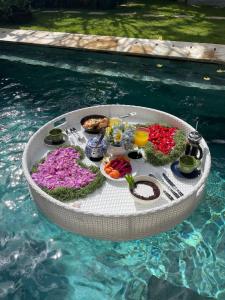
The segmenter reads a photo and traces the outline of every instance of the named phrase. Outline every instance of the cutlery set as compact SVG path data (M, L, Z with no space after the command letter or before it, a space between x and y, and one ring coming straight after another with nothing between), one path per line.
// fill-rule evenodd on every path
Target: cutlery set
M69 136L71 133L80 143L84 143L85 142L85 138L81 136L78 132L76 128L72 127L74 128L69 128L65 130L66 134Z
M161 178L156 177L155 175L150 173L149 176L156 178L162 184L164 188L168 189L173 195L173 196L164 189L163 192L166 196L166 197L172 201L174 200L174 195L176 199L177 199L183 196L183 194L172 181L165 172L163 173Z

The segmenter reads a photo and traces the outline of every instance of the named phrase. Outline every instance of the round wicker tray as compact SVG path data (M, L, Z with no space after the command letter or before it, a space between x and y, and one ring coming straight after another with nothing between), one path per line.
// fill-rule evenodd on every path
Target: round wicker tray
M63 129L75 127L79 131L80 135L84 135L87 140L91 136L84 132L80 125L80 120L87 115L100 113L109 117L125 115L130 112L136 112L137 115L128 119L129 122L139 123L150 122L168 123L183 130L187 134L195 128L178 118L164 112L143 107L120 105L105 105L85 108L70 112L54 119L39 129L30 139L25 148L23 155L23 170L28 183L31 195L37 206L49 219L65 229L76 233L95 238L113 240L117 241L137 239L156 234L163 231L167 230L180 222L190 214L199 202L203 194L207 177L209 173L211 164L211 159L209 150L205 141L202 138L201 145L204 152L204 156L202 160L202 171L200 177L193 179L184 179L175 177L170 169L170 165L159 167L155 167L143 161L137 161L133 163L138 165L138 175L144 175L152 173L158 176L166 171L169 177L176 185L181 190L184 195L178 199L170 200L163 194L159 200L148 205L136 204L133 198L129 193L126 183L107 180L103 187L83 199L66 203L61 202L51 197L39 188L32 179L30 173L32 166L45 155L50 149L43 141L49 130L56 126L58 126ZM71 135L69 140L72 145L76 139L76 143L84 148L85 144L78 143L78 139ZM86 159L85 163L94 164Z

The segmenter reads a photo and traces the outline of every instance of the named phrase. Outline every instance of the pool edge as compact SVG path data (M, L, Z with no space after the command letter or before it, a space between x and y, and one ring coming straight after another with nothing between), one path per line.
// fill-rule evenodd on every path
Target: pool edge
M9 43L33 45L82 50L100 52L116 53L121 54L139 56L144 56L194 61L214 63L225 64L225 45L205 43L180 42L176 41L159 40L132 38L109 36L88 35L80 34L76 34L61 32L38 31L34 30L21 30L4 28L0 28L0 42L5 42Z

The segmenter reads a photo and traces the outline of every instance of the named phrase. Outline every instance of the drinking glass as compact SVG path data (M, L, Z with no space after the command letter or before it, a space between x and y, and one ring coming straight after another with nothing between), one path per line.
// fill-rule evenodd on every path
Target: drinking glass
M136 130L134 136L134 144L135 144L139 147L144 147L148 141L149 133L147 129L145 128L139 128L137 129Z
M149 133L147 129L145 128L138 128L135 130L134 137L134 144L139 148L141 148L145 146L148 141L149 135ZM142 157L142 155L139 149L138 150L132 151L128 154L129 157L135 159L143 158Z

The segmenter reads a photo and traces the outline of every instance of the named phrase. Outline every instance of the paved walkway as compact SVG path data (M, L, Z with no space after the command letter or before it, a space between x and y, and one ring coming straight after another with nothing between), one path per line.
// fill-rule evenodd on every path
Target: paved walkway
M42 45L68 48L83 49L95 51L113 52L130 54L131 55L137 55L152 56L192 60L215 62L225 64L225 45L200 43L181 42L143 39L108 36L100 36L92 35L74 34L59 32L38 31L32 30L20 30L0 28L0 42L6 42L27 44Z

